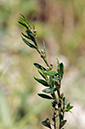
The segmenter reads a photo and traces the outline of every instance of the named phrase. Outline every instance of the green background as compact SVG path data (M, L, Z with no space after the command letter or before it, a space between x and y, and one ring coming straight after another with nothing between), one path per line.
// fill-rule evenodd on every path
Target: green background
M57 58L64 63L65 69L64 77L62 81L62 89L61 89L64 93L66 97L66 102L70 102L75 107L72 109L72 113L66 113L65 117L68 121L66 125L65 124L65 129L84 129L85 122L85 0L27 0L0 0L0 129L45 129L41 123L45 118L50 117L51 119L52 112L51 105L51 101L44 100L36 95L42 91L43 87L34 80L32 76L40 77L36 69L32 64L36 62L41 64L45 66L42 60L36 51L26 46L23 42L21 38L21 32L24 32L24 28L18 24L19 16L20 18L20 13L23 14L31 25L34 23L36 27L37 33L37 41L41 50L42 48L42 40L44 40L46 44L47 56L48 62L53 64L53 68L57 68L56 59Z

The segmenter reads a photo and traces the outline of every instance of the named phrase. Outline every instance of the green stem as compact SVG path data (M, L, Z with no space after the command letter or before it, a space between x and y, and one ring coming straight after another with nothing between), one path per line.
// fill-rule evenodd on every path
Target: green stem
M47 58L43 58L44 61L49 68L49 65L46 59Z
M47 66L49 67L49 65L46 59L47 58L43 58L44 61ZM38 46L36 49L39 54L40 54L40 52L38 48Z
M39 54L40 54L40 52L38 48L38 46L36 49Z
M49 67L49 65L46 59L46 57L42 59L44 60L44 61L47 66ZM39 54L40 54L40 52L38 48L38 44L36 48L36 49ZM37 43L35 39L36 45Z

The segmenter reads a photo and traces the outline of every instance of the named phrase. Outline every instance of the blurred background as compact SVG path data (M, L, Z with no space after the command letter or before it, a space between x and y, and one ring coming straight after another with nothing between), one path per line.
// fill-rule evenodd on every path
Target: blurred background
M21 38L21 32L24 32L24 27L18 24L19 16L20 18L20 13L24 15L30 24L34 23L36 27L37 31L37 41L39 45L40 49L42 49L42 40L44 40L46 44L48 62L53 64L55 69L57 68L56 59L57 58L64 63L65 69L64 77L62 81L62 90L66 97L66 103L70 102L75 107L72 109L72 113L66 113L65 117L68 121L66 125L65 124L65 129L85 129L85 70L85 0L27 0L0 0L0 129L45 129L41 123L45 118L50 117L51 119L52 112L51 105L51 101L44 100L36 95L39 94L44 87L38 84L33 78L33 76L40 77L36 69L33 65L34 61L41 64L45 66L45 65L36 51L26 46L23 42Z

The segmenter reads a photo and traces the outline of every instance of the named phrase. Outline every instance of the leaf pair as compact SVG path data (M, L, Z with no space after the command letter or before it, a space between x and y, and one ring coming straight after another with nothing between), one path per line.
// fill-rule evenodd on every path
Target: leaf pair
M47 70L41 65L37 63L34 63L34 65L37 69L38 67L38 71L41 76L46 80L47 80L47 77L43 72Z
M37 71L39 72L42 77L46 79L45 75L43 74L43 71L46 71L46 69L41 65L37 63L34 63L34 65L36 68L41 69ZM49 84L47 83L48 82L42 79L36 78L36 77L33 78L40 83L45 86L49 86ZM40 70L42 70L40 71ZM41 71L42 71L42 72Z
M69 102L66 107L66 112L69 112L67 111L72 112L70 110L74 107L69 105L71 104Z
M50 121L48 117L46 120L42 122L43 125L51 129Z

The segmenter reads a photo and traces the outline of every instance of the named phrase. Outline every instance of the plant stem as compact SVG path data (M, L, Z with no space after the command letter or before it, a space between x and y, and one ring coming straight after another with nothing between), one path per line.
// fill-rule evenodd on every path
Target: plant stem
M42 59L44 60L44 61L47 66L49 67L49 65L46 59L46 57ZM40 54L40 52L38 48L38 46L36 49L39 54Z
M49 68L49 65L46 59L47 58L43 58L44 61Z
M38 48L38 46L36 49L39 54L40 54L40 52Z

